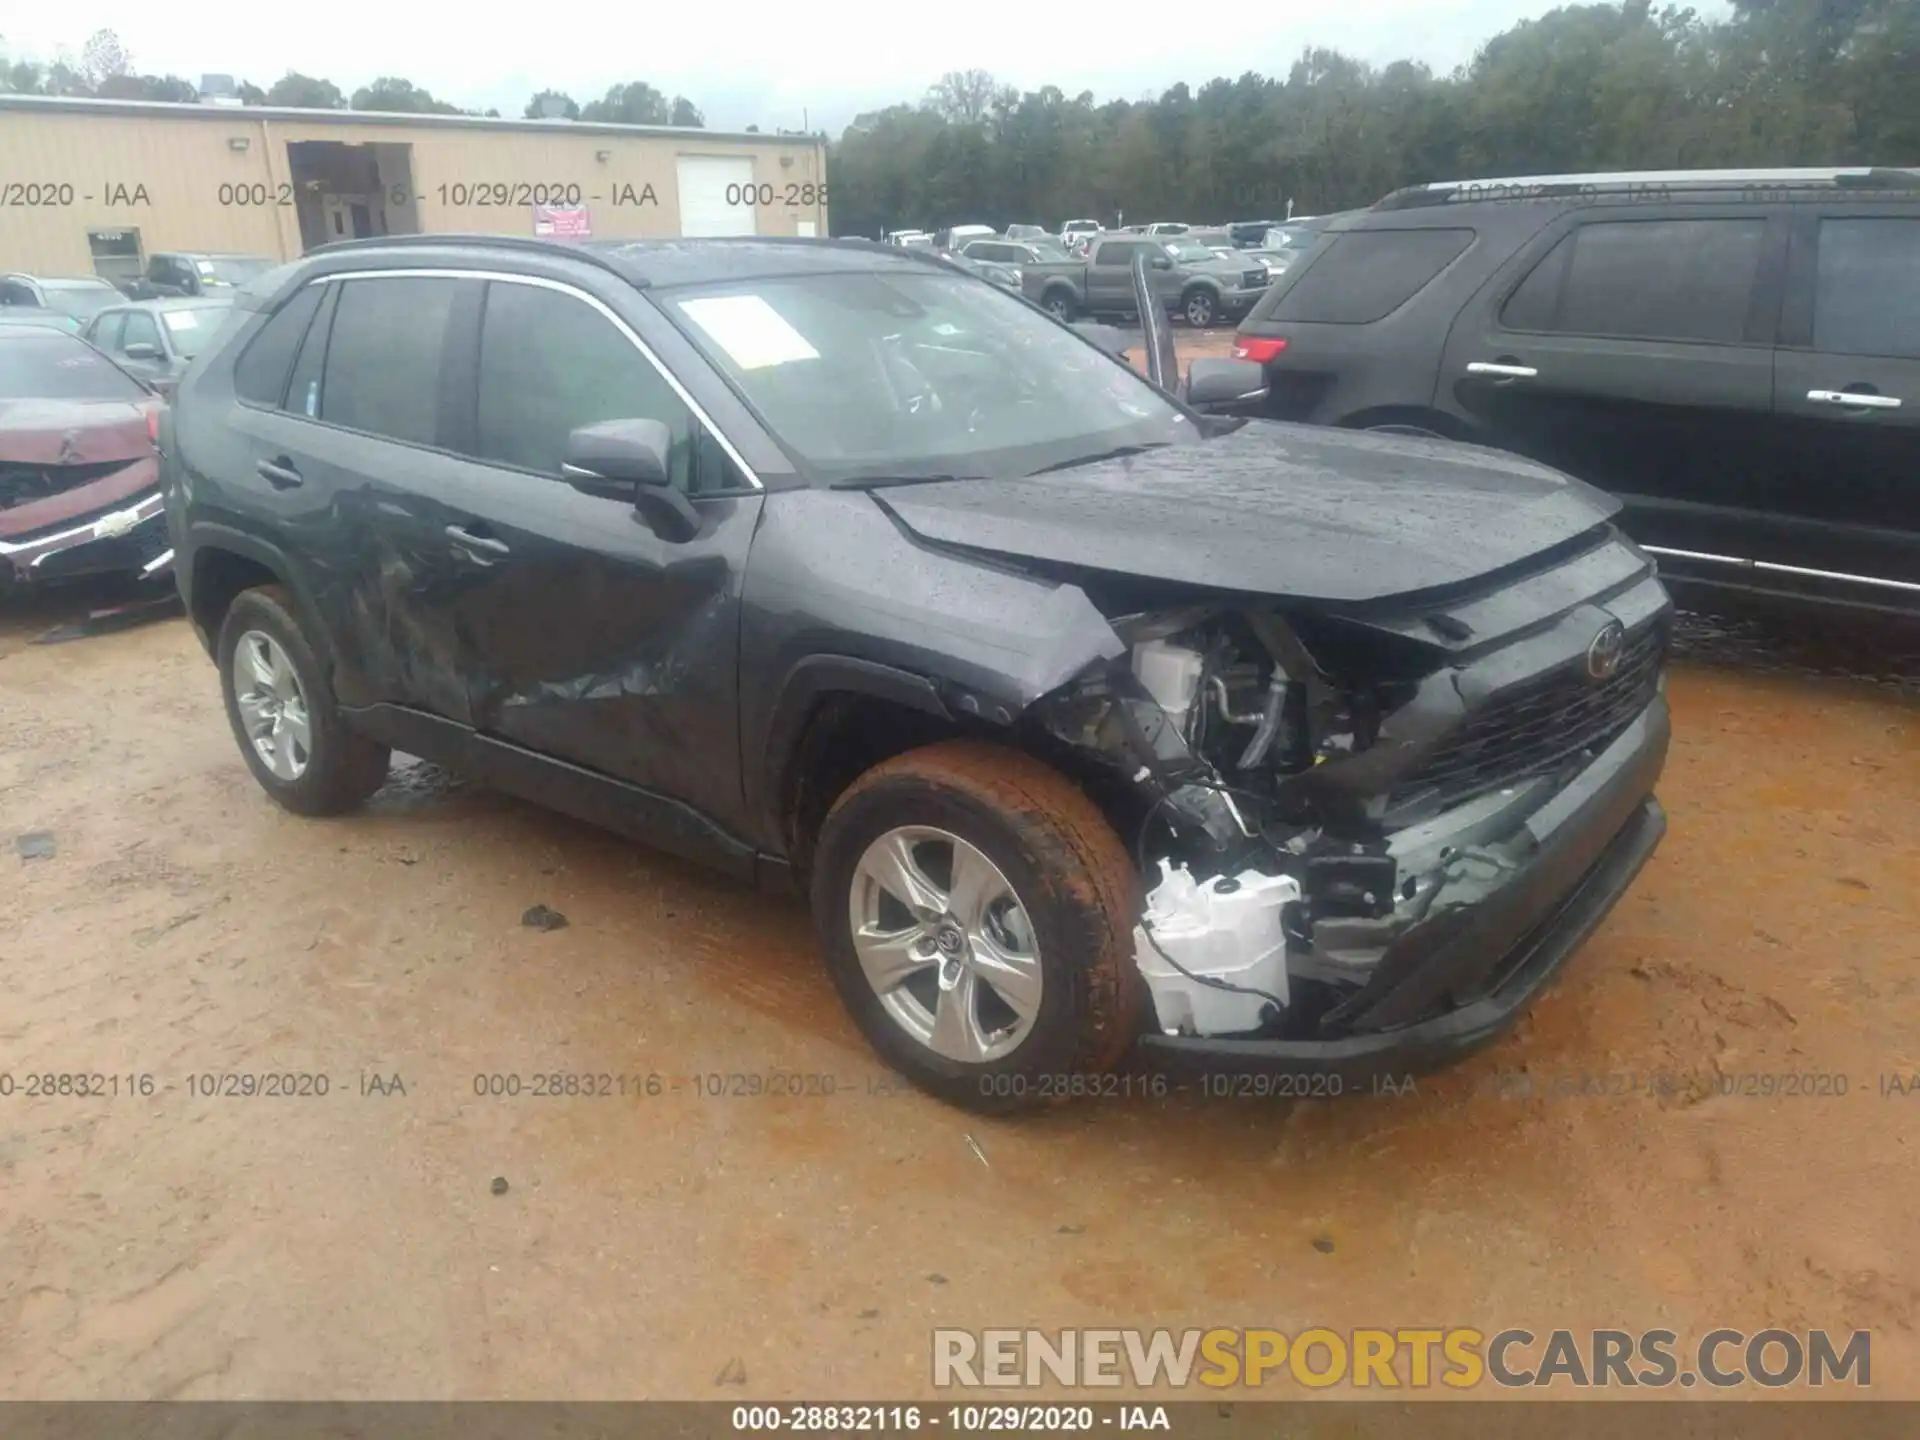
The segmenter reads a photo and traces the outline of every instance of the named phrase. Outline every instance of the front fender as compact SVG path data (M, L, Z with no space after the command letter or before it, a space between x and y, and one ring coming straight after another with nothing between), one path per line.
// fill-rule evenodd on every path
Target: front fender
M927 677L894 667L845 655L824 654L805 657L792 667L779 687L766 731L758 788L766 834L778 834L781 828L780 797L787 795L808 721L820 699L830 694L846 694L881 699L946 720L954 718L935 684Z

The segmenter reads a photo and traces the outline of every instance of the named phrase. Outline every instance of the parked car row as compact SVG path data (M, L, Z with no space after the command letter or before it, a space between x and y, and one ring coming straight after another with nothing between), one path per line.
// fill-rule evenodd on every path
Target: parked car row
M1036 225L1011 225L1003 235L980 225L960 225L941 232L895 231L887 237L895 245L934 250L988 280L1022 292L1062 321L1135 319L1131 266L1135 255L1147 255L1155 274L1155 291L1166 311L1201 327L1236 319L1248 312L1268 284L1291 263L1306 232L1274 233L1274 248L1254 251L1238 247L1227 229L1198 229L1175 222L1120 230L1068 230L1057 238ZM1094 221L1072 221L1069 226L1097 226Z
M162 398L90 343L61 326L21 323L0 325L0 591L106 573L153 577L165 573L170 559L158 486L155 449Z
M172 559L165 538L154 456L159 414L182 374L225 322L238 288L278 263L261 257L167 252L153 255L142 275L117 285L99 276L0 275L0 591L106 574L164 577Z

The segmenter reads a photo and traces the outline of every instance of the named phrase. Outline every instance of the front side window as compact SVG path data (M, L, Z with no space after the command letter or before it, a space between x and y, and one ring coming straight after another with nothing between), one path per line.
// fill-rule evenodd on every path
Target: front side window
M458 282L452 279L397 277L348 280L341 285L326 355L317 416L328 423L407 442L431 446L437 442L442 351Z
M122 330L126 317L126 312L105 312L93 322L87 336L96 346L111 351L120 348Z
M136 344L150 345L157 351L162 349L160 333L152 315L145 312L129 311L126 316L125 327L118 347L122 352Z
M699 422L654 366L618 328L594 307L573 295L538 286L494 281L488 286L479 357L478 458L547 475L560 475L568 434L580 426L616 419L658 419L672 435L668 475L676 488L692 493L738 485L713 452L697 458Z
M1190 442L1196 437L1187 416L1137 374L1003 290L959 276L890 270L748 281L664 294L667 313L727 378L806 471L827 482L881 480L939 475L962 477L1027 475L1119 448Z
M1824 219L1819 227L1814 314L1814 349L1828 353L1920 358L1920 220L1896 218Z

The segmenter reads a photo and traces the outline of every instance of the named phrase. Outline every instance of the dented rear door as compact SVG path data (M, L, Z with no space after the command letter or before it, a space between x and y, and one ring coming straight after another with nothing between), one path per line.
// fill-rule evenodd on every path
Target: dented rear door
M478 344L460 520L449 526L447 555L461 573L445 617L464 671L472 723L484 733L684 801L713 816L731 817L739 806L736 684L740 579L762 500L610 311L582 291L548 283L500 278L488 282ZM566 434L580 425L618 418L661 419L674 436L670 465L676 485L693 498L703 520L698 535L679 543L657 535L628 502L587 495L559 477Z

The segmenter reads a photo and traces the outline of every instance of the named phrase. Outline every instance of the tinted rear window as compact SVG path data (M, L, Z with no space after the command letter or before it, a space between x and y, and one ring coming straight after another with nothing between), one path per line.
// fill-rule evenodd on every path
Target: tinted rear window
M9 327L9 332L0 338L0 399L46 399L88 401L138 401L148 393L128 375L77 337L36 327Z
M1366 324L1383 318L1407 302L1468 248L1476 235L1472 229L1350 231L1332 237L1329 246L1288 289L1276 296L1273 308L1265 318L1315 323Z
M240 400L277 409L282 403L293 359L320 300L323 286L305 286L267 321L235 363L234 390Z
M1891 218L1823 220L1819 229L1814 321L1814 349L1829 353L1920 358L1920 220Z
M320 418L329 423L398 440L427 445L437 443L441 356L458 282L452 279L408 278L347 279L337 303L325 361L320 398Z
M1765 238L1766 221L1758 218L1601 222L1577 228L1548 254L1509 299L1501 313L1508 328L1603 337L1734 343L1743 339Z

